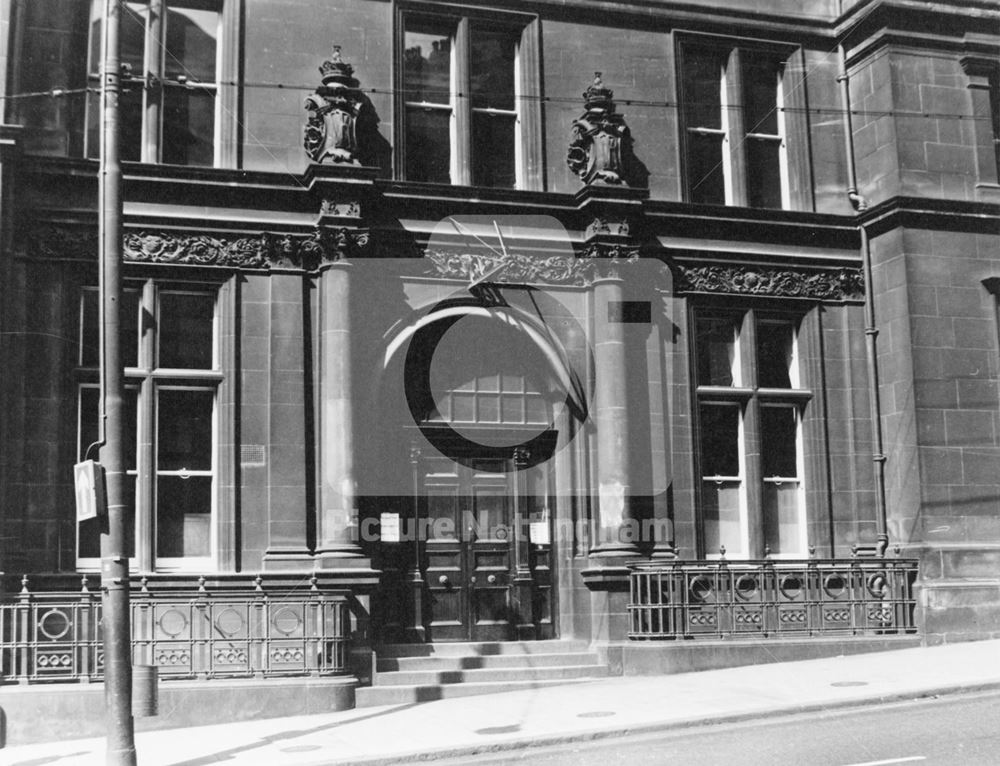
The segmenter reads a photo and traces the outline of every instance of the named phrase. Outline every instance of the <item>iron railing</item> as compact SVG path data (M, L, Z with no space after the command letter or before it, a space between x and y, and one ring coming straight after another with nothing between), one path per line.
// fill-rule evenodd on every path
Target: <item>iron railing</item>
M256 586L210 594L202 577L196 590L153 593L144 587L131 598L132 664L158 666L160 678L215 678L347 674L347 654L350 616L346 596L310 590L266 591L258 578ZM21 592L0 602L0 683L27 683L101 680L103 673L100 594L88 589L85 577L81 592L30 592L28 578L23 578Z
M918 570L916 559L856 558L848 560L836 559L673 562L668 564L647 562L630 564L629 639L679 639L744 637L797 637L819 635L885 635L915 633L913 584Z

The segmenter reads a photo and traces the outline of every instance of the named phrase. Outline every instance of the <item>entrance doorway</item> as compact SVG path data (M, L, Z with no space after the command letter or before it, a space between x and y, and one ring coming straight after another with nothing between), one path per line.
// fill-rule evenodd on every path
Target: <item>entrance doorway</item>
M425 625L429 641L494 641L553 637L551 547L545 488L534 488L529 473L516 470L514 458L474 457L457 462L442 456L424 460L422 470L422 514L425 531L423 576L426 584Z

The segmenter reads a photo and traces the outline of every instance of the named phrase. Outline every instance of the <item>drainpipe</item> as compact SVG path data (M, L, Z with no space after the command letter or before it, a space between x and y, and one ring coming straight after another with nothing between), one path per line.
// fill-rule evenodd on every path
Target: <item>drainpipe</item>
M858 227L862 260L864 287L866 358L873 445L872 456L876 489L876 508L877 538L875 556L884 557L889 542L886 504L885 475L886 457L884 453L877 359L877 342L878 330L875 319L870 242L865 223L859 222ZM838 46L840 70L837 80L840 84L843 109L848 178L847 196L857 213L862 213L868 209L868 201L858 192L854 148L851 108L845 49L842 43Z

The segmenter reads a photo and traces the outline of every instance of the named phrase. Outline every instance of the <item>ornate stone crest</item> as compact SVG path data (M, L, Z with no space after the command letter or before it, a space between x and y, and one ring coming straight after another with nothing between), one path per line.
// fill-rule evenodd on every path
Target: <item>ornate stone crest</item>
M630 139L629 130L622 115L616 113L612 91L603 85L600 72L596 72L594 81L583 94L586 111L572 124L573 137L568 149L567 162L571 170L578 175L585 184L593 183L619 185L624 185L623 148Z
M305 107L309 115L304 135L304 148L309 158L318 163L328 162L358 165L357 121L366 101L358 88L358 81L353 78L354 69L352 65L342 60L340 45L334 45L331 59L324 61L319 69L323 84L317 88L315 93L306 98Z

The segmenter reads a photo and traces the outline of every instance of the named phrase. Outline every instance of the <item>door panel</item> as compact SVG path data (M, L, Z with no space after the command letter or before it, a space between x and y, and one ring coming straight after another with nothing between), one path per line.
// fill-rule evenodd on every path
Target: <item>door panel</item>
M510 612L510 587L511 547L513 543L511 508L511 478L501 470L505 467L502 461L474 462L470 473L470 490L476 524L468 546L467 556L470 589L470 639L475 640L504 640L512 637L513 629Z
M425 554L426 558L425 580L427 584L430 619L428 626L433 640L465 640L468 633L468 615L464 561L465 553L461 535L461 500L458 475L445 473L436 473L427 475L425 487L427 515Z

